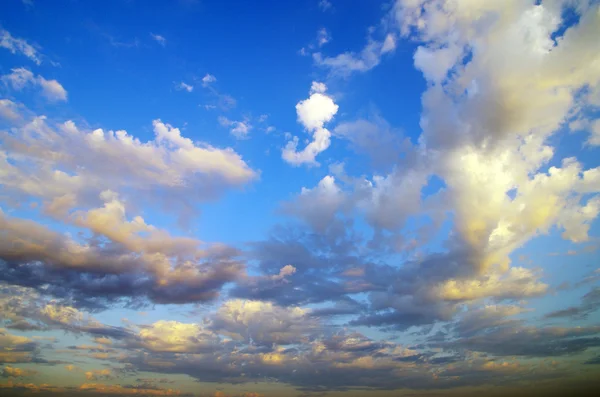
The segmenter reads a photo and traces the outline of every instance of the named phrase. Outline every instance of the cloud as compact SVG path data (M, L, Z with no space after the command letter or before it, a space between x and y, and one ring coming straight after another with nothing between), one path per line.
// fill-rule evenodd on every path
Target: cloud
M217 81L216 77L213 75L207 73L201 80L204 87L207 87L213 83Z
M591 134L589 140L588 138L588 143L591 145L596 146L600 146L600 118L599 120L595 120L592 124L590 128L591 130Z
M41 76L35 76L30 70L23 68L14 68L10 74L4 75L0 78L5 84L11 86L14 90L19 91L31 86L40 88L42 95L52 102L67 100L67 92L60 83L55 80L47 80Z
M320 47L324 46L326 44L331 41L331 36L329 32L324 28L322 28L318 30L317 35L317 46Z
M4 377L15 378L17 378L31 376L37 373L36 371L23 369L6 365L6 366L3 367L1 375Z
M0 99L0 117L11 122L18 122L21 118L20 112L19 105L12 101L7 99Z
M142 385L125 385L125 386L114 384L110 385L91 383L85 383L78 387L77 391L86 393L102 395L119 395L117 396L130 395L157 396L191 396L192 394L188 393L184 393L176 389L168 389L156 387L157 388L146 388Z
M150 33L150 35L152 38L154 40L160 45L164 47L166 46L167 41L165 37L161 35L152 33Z
M27 337L10 334L5 328L0 328L0 363L24 363L37 361L37 355L39 346L37 342Z
M326 11L332 8L332 4L331 1L327 0L319 0L318 6L322 11Z
M580 306L574 306L550 312L545 315L545 318L551 319L554 318L567 318L578 319L587 318L588 315L600 309L600 287L594 287L582 297Z
M328 175L321 180L315 188L311 189L303 187L300 194L291 202L283 203L282 208L283 212L287 214L294 215L305 221L314 228L317 232L323 232L333 221L337 212L342 209L346 200L345 195L337 185L333 176Z
M147 197L147 193L154 192L157 199L161 197L179 202L178 206L184 211L191 208L191 201L216 198L227 188L246 184L257 177L257 173L251 169L232 148L219 149L202 142L195 142L181 135L180 130L158 119L153 121L154 140L143 142L122 130L112 131L79 129L72 121L61 123L49 122L45 116L37 116L15 129L10 135L4 133L1 137L5 151L0 160L6 163L5 171L0 178L5 190L17 195L41 198L51 208L62 205L84 205L93 196L92 202L105 190L117 191L127 186L129 192L137 192ZM161 191L171 191L167 196L162 195Z
M358 53L349 51L333 56L323 56L321 52L312 53L313 62L318 66L329 70L330 74L335 77L348 77L354 73L364 73L376 67L381 61L382 56L395 50L395 40L392 35L387 35L383 41L374 40L369 36L368 42L362 50Z
M85 372L85 375L86 379L92 381L100 379L109 379L113 377L112 371L109 369L102 369L100 370L94 370Z
M248 135L252 128L252 126L247 119L240 121L229 120L227 117L221 116L218 119L220 125L224 127L230 127L230 133L238 139L244 139L248 137Z
M196 239L175 237L150 225L138 216L131 221L127 221L124 204L112 193L103 195L106 204L101 208L62 214L64 220L93 231L98 236L104 236L110 243L99 245L91 241L82 244L33 222L9 218L0 213L0 222L8 236L0 246L0 266L3 270L3 280L36 288L46 286L45 291L63 299L67 299L84 306L93 302L103 306L106 302L124 298L149 300L162 303L177 303L210 300L217 296L221 287L241 276L245 266L234 258L238 251L222 245L206 246ZM54 281L48 286L49 279Z
M500 299L515 299L543 295L547 290L547 285L539 282L535 276L529 269L517 267L512 267L507 273L489 273L477 278L462 280L450 279L441 284L437 292L443 299L452 301L471 300L488 297L492 297Z
M184 82L179 82L181 83L176 84L176 89L180 90L184 90L188 92L192 92L194 88L193 86L188 84Z
M235 299L225 302L210 319L210 328L216 331L229 336L237 340L243 340L251 345L255 344L260 346L287 345L304 342L310 334L318 332L318 324L309 318L309 311L298 307L281 307L268 302Z
M4 48L8 50L13 54L21 54L25 56L38 65L42 64L41 57L38 51L33 45L29 44L26 40L12 36L9 32L3 29L0 29L0 47Z
M297 137L287 143L282 152L282 158L291 165L298 166L302 164L318 165L314 157L329 147L331 133L323 125L332 120L340 107L335 103L331 97L325 94L326 87L323 83L313 82L310 93L310 98L300 101L296 106L297 119L304 127L309 132L313 134L313 141L308 144L302 151L297 152L298 141Z
M140 341L140 345L146 349L153 352L199 353L214 351L220 341L217 335L205 329L197 324L188 324L175 321L169 321L161 320L150 325L141 327L137 335Z

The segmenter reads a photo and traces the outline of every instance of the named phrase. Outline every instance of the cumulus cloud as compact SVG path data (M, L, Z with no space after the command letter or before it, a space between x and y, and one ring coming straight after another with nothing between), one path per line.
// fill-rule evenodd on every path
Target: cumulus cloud
M313 139L302 151L298 152L297 147L299 142L297 136L287 143L282 152L282 158L290 164L297 166L302 164L317 165L316 156L328 148L330 144L330 131L324 127L324 124L332 120L339 107L330 96L325 94L326 87L323 83L313 82L311 89L309 98L301 101L296 105L296 110L298 122L301 123L308 132L312 133Z
M337 185L333 176L327 175L312 189L303 187L300 193L293 202L284 203L282 209L284 213L290 214L304 220L314 228L317 232L323 232L333 221L337 212L341 210L346 200L345 195Z
M17 378L31 376L37 373L36 371L19 368L7 365L2 368L2 377Z
M140 345L150 351L155 352L197 353L208 352L215 350L219 341L218 336L197 324L188 324L175 321L167 321L161 320L152 324L140 327L137 335L140 341Z
M309 311L298 307L281 307L268 302L235 299L225 302L217 311L211 319L210 326L213 329L238 340L244 340L252 344L271 346L272 344L285 345L304 342L312 334L318 331L318 324L313 320L309 318Z
M8 218L0 212L0 221L6 237L0 247L1 266L3 270L2 279L12 283L39 288L45 285L45 290L61 298L70 299L79 304L116 300L123 298L136 299L149 299L156 302L167 303L208 300L217 296L221 287L241 276L245 265L234 259L238 251L222 245L207 246L198 240L171 236L167 233L149 225L139 216L128 222L124 205L114 194L102 194L106 204L101 208L62 214L63 220L88 229L107 238L107 244L99 245L91 241L82 244L66 236L52 231L32 221ZM49 287L48 280L54 280ZM140 234L148 234L147 238Z
M237 121L231 120L221 115L218 119L220 125L224 127L230 127L230 133L238 139L243 139L247 138L249 133L253 128L248 119L244 119L243 121Z
M40 198L52 206L84 204L104 190L118 190L126 186L130 192L147 193L156 192L156 198L165 197L160 194L160 190L172 192L166 197L179 203L183 211L191 208L191 201L215 198L228 187L240 186L254 179L257 175L232 148L219 149L204 143L195 142L183 136L180 130L158 119L153 121L155 139L144 143L123 130L113 131L79 129L72 121L61 123L50 122L45 116L36 116L8 133L4 132L1 136L4 151L0 159L4 164L0 181L6 190L22 196Z
M37 87L41 89L41 94L50 101L67 101L67 92L59 82L55 80L47 80L41 76L35 76L32 72L25 68L13 68L10 74L3 75L0 79L7 85L12 87L14 90L19 91L29 87Z

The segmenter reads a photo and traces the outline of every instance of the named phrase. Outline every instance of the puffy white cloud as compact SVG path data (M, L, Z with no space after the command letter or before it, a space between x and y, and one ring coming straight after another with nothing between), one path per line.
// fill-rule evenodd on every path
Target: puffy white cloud
M3 29L0 29L0 47L4 48L8 50L14 54L19 53L25 56L38 65L42 64L41 63L41 56L38 52L36 48L23 39L14 37L7 31Z
M246 138L253 127L252 126L247 119L241 121L237 121L231 120L223 116L219 116L218 120L221 126L226 127L230 127L230 133L238 139L242 139Z
M315 187L311 189L303 187L301 193L292 202L284 203L283 207L283 211L304 220L314 228L317 232L323 232L333 221L337 212L341 210L346 200L345 195L337 185L333 176L327 175Z
M210 325L211 329L239 340L243 340L261 345L286 345L306 341L309 336L319 330L317 322L309 317L309 310L298 307L282 307L269 302L236 299L227 301L222 305L210 319Z
M191 324L172 321L161 320L149 325L141 326L137 334L141 345L146 349L153 352L199 353L210 351L214 349L219 340L217 335L197 324Z
M425 43L418 48L414 57L416 67L421 70L430 84L422 97L423 111L421 122L423 132L420 141L421 150L432 165L432 172L441 177L447 186L443 193L449 210L454 212L455 229L474 253L471 265L484 272L494 265L506 270L510 263L509 254L531 239L557 225L564 229L563 237L576 241L586 241L589 224L597 215L596 200L586 201L582 194L599 192L590 178L592 170L584 171L576 159L564 159L561 167L545 168L555 152L546 139L563 125L578 106L577 92L584 87L594 90L600 80L597 51L589 50L599 45L590 37L600 33L598 21L600 15L598 6L579 7L580 22L569 27L555 42L551 36L560 26L563 4L515 1L495 2L458 2L450 0L420 1L398 0L394 12L401 32Z
M159 120L153 120L155 139L145 143L123 131L106 131L99 129L88 131L80 129L71 121L60 124L49 123L45 116L39 116L1 136L4 152L0 154L0 161L3 165L0 180L6 190L18 194L42 198L50 204L72 206L74 202L81 206L105 190L118 191L126 186L130 193L148 193L162 190L172 192L166 197L185 205L178 207L184 210L190 206L191 201L215 198L227 187L240 186L254 179L258 175L231 148L219 149L204 143L197 143L181 135L180 130Z
M60 83L55 80L47 80L41 76L35 76L30 70L23 68L16 68L12 70L10 74L4 75L1 78L4 83L11 86L15 90L19 91L30 86L36 86L40 88L42 95L51 101L67 101L67 92Z
M193 86L186 83L182 81L181 83L176 84L176 89L181 90L187 91L188 92L192 92L194 88Z
M298 141L297 137L287 143L282 152L282 158L287 162L296 166L306 163L307 164L317 165L315 157L329 147L331 132L324 127L324 124L332 120L339 108L330 96L325 94L326 87L323 83L313 82L311 89L311 94L309 98L301 101L296 105L297 119L304 127L309 132L313 134L313 140L300 152L297 151Z
M542 295L547 291L548 286L538 280L536 276L531 270L520 267L513 267L505 273L496 273L486 274L473 279L466 279L460 280L450 279L441 284L433 293L438 294L442 299L452 301L472 300L490 297L502 299L517 299Z
M216 77L213 75L207 73L201 80L204 87L207 87L211 84L217 81Z

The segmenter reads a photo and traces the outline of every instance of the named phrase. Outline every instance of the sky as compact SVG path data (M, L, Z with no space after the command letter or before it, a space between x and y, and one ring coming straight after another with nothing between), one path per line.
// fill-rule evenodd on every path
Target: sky
M260 397L365 396L586 395L600 386L600 2L593 0L315 0L279 1L3 0L0 5L0 395Z

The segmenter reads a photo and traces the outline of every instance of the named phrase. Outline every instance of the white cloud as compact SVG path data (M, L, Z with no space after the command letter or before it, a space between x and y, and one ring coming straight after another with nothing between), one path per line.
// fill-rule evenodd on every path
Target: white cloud
M39 87L43 96L44 96L51 101L67 101L67 91L62 86L62 85L55 80L47 80L41 76L35 76L30 70L23 68L16 68L11 70L11 74L4 75L0 78L4 83L11 86L15 90L20 91L28 87Z
M178 90L184 90L188 92L192 92L194 88L193 86L188 84L184 82L181 82L177 84L176 87Z
M588 143L591 145L596 146L600 146L600 119L598 119L593 122L590 127L591 133L590 138L589 136Z
M396 48L396 39L394 35L390 33L391 34L387 34L382 46L381 53L383 54L394 51Z
M3 169L0 178L3 188L16 194L37 197L52 203L56 200L94 200L102 191L109 190L117 192L126 187L131 194L138 193L148 197L149 192L170 191L165 197L178 202L177 207L184 211L187 207L186 202L214 198L229 187L240 186L254 179L257 175L236 152L229 148L219 149L202 142L195 142L183 136L180 130L159 120L153 120L155 139L143 142L122 130L112 131L79 129L72 121L62 123L49 123L44 115L29 119L10 135L3 137L3 147L5 151L0 158Z
M217 81L216 77L213 75L207 73L201 80L204 87L206 87L213 83Z
M11 121L15 121L21 119L21 114L20 116L19 108L17 104L7 99L0 99L0 117L7 120Z
M600 48L593 36L600 34L600 28L597 22L598 5L582 15L579 23L570 27L556 43L550 37L560 24L561 9L550 4L536 5L520 1L488 2L456 2L451 8L445 0L430 1L397 1L395 12L402 32L425 42L415 53L415 65L431 84L422 96L423 112L421 117L422 135L419 142L433 162L435 171L447 184L446 199L455 216L455 228L466 244L476 253L472 265L481 271L497 265L506 270L510 263L509 254L532 238L557 226L564 228L564 237L583 242L587 237L587 224L598 215L596 206L582 203L582 193L598 193L583 179L581 165L574 159L564 159L561 167L551 167L546 174L543 170L555 153L546 141L566 121L577 102L574 93L584 86L593 91L600 81L600 74L593 65L600 61ZM517 192L514 199L509 196L510 191ZM467 53L471 57L463 64ZM467 95L456 96L457 91Z
M319 0L318 6L322 11L326 11L332 8L332 4L331 1L327 0Z
M311 132L313 136L313 141L308 144L302 151L297 152L298 138L294 136L293 140L288 142L282 152L282 158L287 162L293 165L309 164L316 165L318 164L315 159L316 155L327 149L330 144L330 132L323 125L332 120L333 116L337 113L339 106L335 103L331 97L325 94L326 87L323 83L313 82L311 89L311 94L308 99L300 101L296 106L297 118L307 131Z
M225 302L210 319L210 328L232 338L262 345L270 345L274 344L283 345L299 343L305 339L310 332L314 332L317 328L317 322L309 317L309 310L298 307L281 307L269 302L236 299Z
M436 289L433 293L439 295L441 299L452 301L473 300L491 297L505 299L518 299L543 295L548 289L547 285L539 281L535 274L531 270L520 267L513 267L505 274L494 272L473 279L459 280L450 279L446 281Z
M152 38L154 40L159 44L164 47L166 46L167 41L165 37L161 35L152 33L150 33L150 35Z
M296 216L309 224L318 232L322 233L333 221L337 212L341 210L346 200L345 195L337 185L333 176L327 175L315 187L311 189L303 187L300 194L291 202L284 203L283 208L283 212Z
M219 116L218 120L221 126L226 127L230 127L230 133L239 139L243 139L248 137L248 135L252 128L252 126L247 119L242 121L237 121L231 120L223 116Z
M41 63L41 57L35 47L28 43L26 40L14 37L7 31L3 29L0 29L0 47L8 49L13 54L19 53L25 56L38 65L42 64Z
M152 324L141 327L138 332L138 336L143 347L153 352L198 353L209 351L213 349L219 341L218 336L197 324L184 323L173 321L160 320Z
M389 34L384 41L380 41L369 38L366 46L359 53L351 52L347 52L331 57L325 57L319 52L313 54L313 60L316 65L329 69L331 74L335 76L347 77L356 72L365 72L370 70L375 67L380 63L382 55L392 52L395 47L395 42Z
M317 32L317 43L318 47L321 47L331 41L331 36L327 30L328 29L322 28Z

